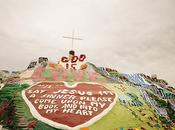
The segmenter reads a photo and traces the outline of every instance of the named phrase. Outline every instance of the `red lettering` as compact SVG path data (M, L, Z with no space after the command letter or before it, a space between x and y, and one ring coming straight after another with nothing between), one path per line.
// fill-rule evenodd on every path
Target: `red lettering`
M62 57L61 60L63 63L68 62L70 60L66 57Z
M81 54L79 58L79 61L82 62L85 60L86 56L87 55Z
M71 69L76 70L76 66L77 64L76 63L77 61L82 62L86 59L86 55L82 54L78 57L79 56L74 56L70 59L67 57L63 57L61 58L61 62L66 63L65 65L66 69L68 69L73 68ZM71 60L71 63L68 62ZM71 64L72 63L74 64Z
M66 63L66 69L69 69L69 65L70 64Z
M77 62L78 58L78 56L73 56L73 57L71 61L73 63Z
M74 70L76 70L76 67L74 67L78 64L71 64L71 68Z

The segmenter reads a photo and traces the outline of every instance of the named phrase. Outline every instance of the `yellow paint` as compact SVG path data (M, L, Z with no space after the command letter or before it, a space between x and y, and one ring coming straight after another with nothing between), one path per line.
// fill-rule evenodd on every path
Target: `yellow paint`
M138 128L134 128L133 130L140 130Z

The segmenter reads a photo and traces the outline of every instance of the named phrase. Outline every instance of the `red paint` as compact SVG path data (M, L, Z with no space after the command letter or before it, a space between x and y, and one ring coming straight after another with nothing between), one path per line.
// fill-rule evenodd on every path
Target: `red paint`
M4 116L3 115L7 110L9 106L9 103L5 102L1 104L0 111L0 117Z
M71 70L73 77L75 81L79 81L83 80L83 76L85 75L85 71L81 70Z
M71 58L71 63L73 63L77 62L78 58L79 60L78 56L73 56L72 60Z
M35 120L33 121L28 124L28 128L35 128L36 126L36 121Z
M69 69L69 63L66 63L66 69Z
M82 62L86 59L86 55L82 54L78 57L79 56L74 56L70 59L69 57L65 57L65 56L61 58L61 62L64 63L65 63L65 68L68 69L72 69L76 70L77 61L78 62Z
M86 59L86 55L82 54L81 53L79 60L81 62L82 62Z
M41 66L40 66L35 69L33 74L32 75L32 79L38 79L42 78L42 74L44 70L45 69Z
M98 79L99 75L98 73L94 72L89 73L88 71L89 79L91 81L96 81Z
M94 84L82 83L78 84L75 88L70 88L66 87L64 83L47 82L43 82L35 85L25 91L25 94L28 99L34 106L41 116L51 120L58 123L66 125L70 127L74 127L82 124L88 121L94 117L98 115L102 112L107 108L108 108L112 101L113 103L115 96L115 94L103 86L101 85ZM92 97L97 98L106 98L106 99L110 98L112 100L110 101L98 101L98 103L105 103L104 107L102 108L98 106L98 111L94 111L92 115L81 115L73 113L63 113L63 107L62 109L63 104L61 104L61 100L63 99L55 99L54 102L50 103L51 102L44 103L42 104L52 105L50 104L58 105L57 107L59 110L54 113L46 113L46 110L41 110L37 107L41 104L37 104L36 101L36 99L52 99L47 97L42 98L40 97L46 94L53 94L53 92L61 91L64 92L64 88L65 89L70 92L75 90L76 92L73 94L69 94L77 96L72 100L75 100L80 101L80 99L83 96L79 94L83 94L85 93L87 95L82 95L85 97L91 99ZM35 93L35 97L30 97L31 93L29 92L35 92L35 90L46 90L45 92L41 93ZM100 91L105 92L110 92L110 94L105 94L102 96L100 95ZM90 101L86 101L85 99L86 105L90 105ZM57 93L58 96L58 94L63 95L68 95L66 94ZM77 108L79 107L75 108L75 112L76 111L80 108ZM92 95L90 94L89 93L89 92L93 94Z
M55 81L59 81L68 80L69 74L72 74L73 75L73 79L76 81L81 81L85 78L83 77L87 77L88 82L89 81L100 82L106 82L106 81L101 75L97 73L92 71L91 73L91 71L81 70L76 70L72 69L69 71L68 69L62 68L61 67L57 70L50 70L51 72L51 80ZM38 67L34 72L32 75L32 79L37 80L45 79L47 77L44 77L43 72L44 72L44 68L40 67Z
M76 70L76 65L78 64L73 63L75 64L71 64L71 68L74 70Z
M21 78L20 80L20 77L11 77L13 78L8 78L7 81L8 84L11 84L20 82Z
M65 63L69 61L70 60L66 57L62 57L61 60L64 64Z
M86 55L82 54L78 57L79 56L73 56L70 61L69 57L65 57L65 56L61 58L61 60L63 63L67 63L67 62L71 61L71 63L73 63L78 62L76 61L82 62L86 59Z
M52 74L52 80L57 80L58 75L58 71L53 71Z
M60 76L59 78L58 76L58 80L65 81L68 77L68 71L65 69L61 69L59 70Z

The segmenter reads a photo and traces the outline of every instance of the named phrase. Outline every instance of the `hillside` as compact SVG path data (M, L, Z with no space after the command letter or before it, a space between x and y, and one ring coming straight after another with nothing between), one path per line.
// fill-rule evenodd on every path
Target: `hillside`
M0 125L4 127L2 128L15 130L22 129L46 130L67 129L74 130L78 129L87 130L124 130L139 130L175 130L175 89L169 85L165 80L139 73L133 74L125 74L113 69L95 66L94 64L88 62L84 62L80 65L80 69L67 69L60 63L53 63L46 59L44 60L40 58L40 61L32 61L27 69L13 74L2 79L2 83L5 85L0 91ZM69 108L70 111L63 109L61 108ZM64 101L68 103L60 104ZM71 106L63 106L66 104ZM79 112L77 109L83 110Z

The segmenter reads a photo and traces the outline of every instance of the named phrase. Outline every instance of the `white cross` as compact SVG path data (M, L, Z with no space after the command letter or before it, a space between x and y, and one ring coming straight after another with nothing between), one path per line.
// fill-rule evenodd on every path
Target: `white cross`
M63 36L63 38L72 39L72 47L71 47L73 51L74 40L83 40L83 39L75 37L74 36L74 29L72 32L72 36Z

